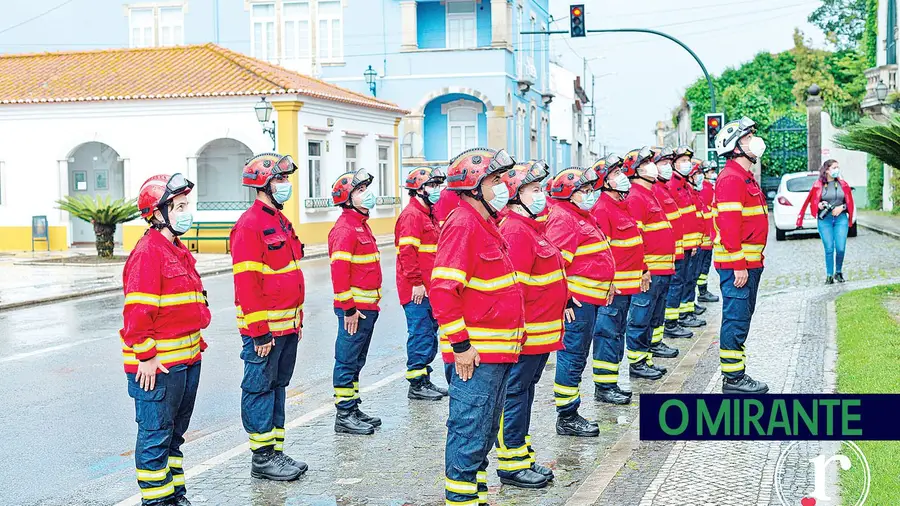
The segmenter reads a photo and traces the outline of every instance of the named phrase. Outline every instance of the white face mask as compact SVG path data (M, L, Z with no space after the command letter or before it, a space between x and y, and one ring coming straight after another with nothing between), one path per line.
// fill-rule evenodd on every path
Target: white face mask
M666 162L666 163L658 165L658 176L666 180L671 179L673 170L670 163Z
M750 153L758 158L762 157L766 149L766 145L763 139L759 137L753 137L749 143L748 146Z
M611 185L612 188L621 193L627 193L630 189L632 184L628 177L623 174L619 173L614 180Z
M678 165L678 171L682 176L686 176L690 173L692 166L691 162L680 162Z
M651 162L643 166L639 169L643 172L643 175L650 179L654 179L659 178L660 172L656 164Z

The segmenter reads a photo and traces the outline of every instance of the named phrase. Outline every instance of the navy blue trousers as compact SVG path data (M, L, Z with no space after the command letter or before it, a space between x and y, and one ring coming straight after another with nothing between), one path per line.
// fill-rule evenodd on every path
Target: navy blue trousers
M681 301L684 287L688 276L689 260L689 252L685 250L685 257L680 260L675 260L675 274L671 277L666 297L665 306L665 320L670 321L677 320L680 316Z
M534 461L534 452L531 445L529 432L531 416L535 393L535 387L539 380L549 357L549 353L535 355L520 355L517 363L512 365L507 384L507 392L498 437L498 474L501 475L523 469L528 469Z
M557 412L561 414L568 414L576 411L580 405L579 385L596 331L595 327L598 316L598 306L583 302L581 307L574 307L575 321L565 323L565 333L563 337L564 349L558 351L554 388L554 395Z
M420 305L412 302L403 305L408 328L407 351L407 369L406 378L412 383L417 383L429 378L432 371L431 363L435 360L438 350L438 325L433 315L429 299L425 297Z
M717 269L720 277L720 287L723 301L722 318L720 333L720 364L723 375L731 379L740 379L745 373L746 363L745 342L749 333L751 320L755 310L758 290L763 268L748 269L748 281L741 289L734 286L734 271L730 269Z
M359 390L359 381L360 373L365 364L375 325L379 315L379 311L369 310L363 310L359 311L367 318L359 318L357 332L352 336L344 329L344 311L336 308L334 311L338 320L338 331L335 346L335 363L333 373L333 383L336 408L343 410L354 409L360 401Z
M241 405L242 423L249 436L251 451L262 451L271 446L277 451L283 450L286 397L286 388L289 384L295 367L299 337L296 333L275 338L274 345L267 357L260 357L255 351L252 339L242 335L243 345L241 356L244 362L244 374L241 386L242 390Z
M602 388L612 388L618 382L618 368L624 354L624 346L629 308L631 304L632 295L616 295L609 306L597 306L597 316L596 327L593 338L593 378L596 385Z

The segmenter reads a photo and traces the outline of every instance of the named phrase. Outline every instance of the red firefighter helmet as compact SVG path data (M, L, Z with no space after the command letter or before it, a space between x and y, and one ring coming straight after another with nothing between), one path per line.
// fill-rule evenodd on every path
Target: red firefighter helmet
M623 174L630 178L637 177L637 168L648 161L651 161L655 156L653 150L648 146L644 146L644 147L630 151L623 160L622 169Z
M479 187L485 177L501 171L507 171L514 167L516 161L503 149L497 151L486 148L476 148L465 151L452 160L447 171L447 187L452 190L459 191L473 190Z
M594 185L598 179L596 171L592 168L570 167L561 172L553 179L550 196L555 199L560 200L565 200L570 199L575 192L584 186L588 185L593 189Z
M598 179L595 185L595 190L601 189L609 174L623 165L623 160L617 155L613 153L609 153L605 159L598 160L592 167L596 172Z
M689 146L685 145L680 145L673 151L673 155L672 159L674 160L681 157L686 156L690 158L694 158L694 152Z
M402 188L409 190L419 190L427 184L442 184L446 178L444 171L439 168L425 167L418 167L410 171Z
M348 172L343 174L337 178L333 185L331 194L334 205L339 206L349 202L351 193L358 187L362 185L369 185L374 180L374 176L368 173L366 169L362 168L354 172Z
M138 202L138 207L142 217L149 221L152 217L155 210L166 204L177 196L189 194L195 184L188 180L180 173L176 173L171 176L163 174L152 176L144 182L139 191ZM164 211L164 217L168 213Z
M545 194L549 197L551 195L551 191L553 184L554 178L548 178L544 186L544 190Z
M691 170L687 176L692 177L697 174L702 172L702 167L703 161L695 158L691 160L692 166Z
M242 182L243 186L258 188L265 188L273 177L277 175L286 176L296 171L298 167L294 162L290 155L282 155L275 153L263 153L251 157L246 163L242 172Z
M511 203L517 199L518 191L524 186L531 183L543 181L549 174L549 170L547 164L542 160L535 161L533 160L522 164L516 164L513 168L502 175L502 179L508 188Z

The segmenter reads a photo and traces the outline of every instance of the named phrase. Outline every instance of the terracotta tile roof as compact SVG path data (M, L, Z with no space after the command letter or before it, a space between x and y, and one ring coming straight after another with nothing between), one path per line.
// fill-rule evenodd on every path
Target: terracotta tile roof
M408 112L395 104L362 94L208 43L199 45L153 48L41 53L14 55L0 55L0 104L68 102L259 95L294 94L404 114Z

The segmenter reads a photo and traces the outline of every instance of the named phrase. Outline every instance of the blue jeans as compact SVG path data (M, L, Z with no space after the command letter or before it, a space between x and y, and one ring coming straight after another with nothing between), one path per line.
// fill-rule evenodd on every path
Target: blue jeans
M744 375L746 366L745 342L749 333L752 315L755 311L758 290L763 267L748 270L748 281L741 289L734 286L734 271L730 269L717 269L720 277L720 287L723 301L722 318L720 333L720 363L722 372L725 377L732 379L739 379Z
M337 409L344 410L354 409L360 401L359 390L359 381L360 373L366 362L369 347L379 312L372 310L363 310L359 311L367 318L359 318L357 332L353 335L348 334L344 327L344 312L340 309L334 310L338 320L338 332L335 345L335 363L333 373L333 385L335 393L335 402Z
M701 249L698 248L685 251L685 257L687 264L685 271L685 277L682 286L681 298L679 308L679 315L683 315L693 313L695 307L696 287L699 276L702 259ZM696 252L695 254L691 255L692 252Z
M190 421L198 389L201 366L200 362L190 366L182 365L170 367L168 374L159 372L156 376L155 389L145 392L135 380L135 374L127 373L128 395L134 399L138 429L134 456L138 483L141 490L143 505L163 504L174 497L185 496L185 485L181 447Z
M697 255L702 255L700 262L700 273L698 277L697 286L706 286L708 282L708 274L709 274L712 262L712 250L701 250Z
M554 389L555 404L558 413L564 415L576 412L580 404L579 386L594 337L598 306L583 302L581 307L574 307L575 321L565 323L565 332L563 338L564 349L557 351L557 360Z
M507 384L507 390L498 438L498 476L524 469L528 469L534 461L534 453L531 447L529 432L531 416L535 393L535 387L549 358L549 353L535 355L520 355L518 363L512 365Z
M679 260L675 260L675 274L671 277L666 297L665 308L665 320L670 321L679 320L681 303L683 288L687 278L689 265L689 254L686 250L684 259Z
M407 369L406 378L412 383L417 383L429 378L432 371L431 364L437 355L438 347L438 325L433 315L429 299L425 297L420 305L412 302L403 305L408 328L407 353Z
M597 306L597 317L593 339L593 379L596 386L603 388L612 388L618 382L618 368L624 354L624 343L629 309L632 296L628 295L616 295L609 306Z
M824 219L818 220L817 226L824 247L827 276L832 276L836 272L841 274L849 227L849 218L846 212L836 217L829 215Z
M261 357L256 353L252 338L242 335L243 347L240 355L244 363L244 373L241 385L242 390L241 409L243 427L249 435L250 447L255 453L273 446L277 452L283 449L285 417L286 389L290 382L295 365L299 338L297 334L275 337L275 345L266 357Z
M651 286L650 292L653 293L650 325L652 329L651 334L651 345L662 341L664 330L667 295L673 275L652 275Z
M453 373L449 386L449 417L447 421L448 429L445 452L445 483L446 501L470 504L487 504L487 479L488 455L497 437L506 397L507 385L512 364L483 363L474 370L472 378L465 382Z

